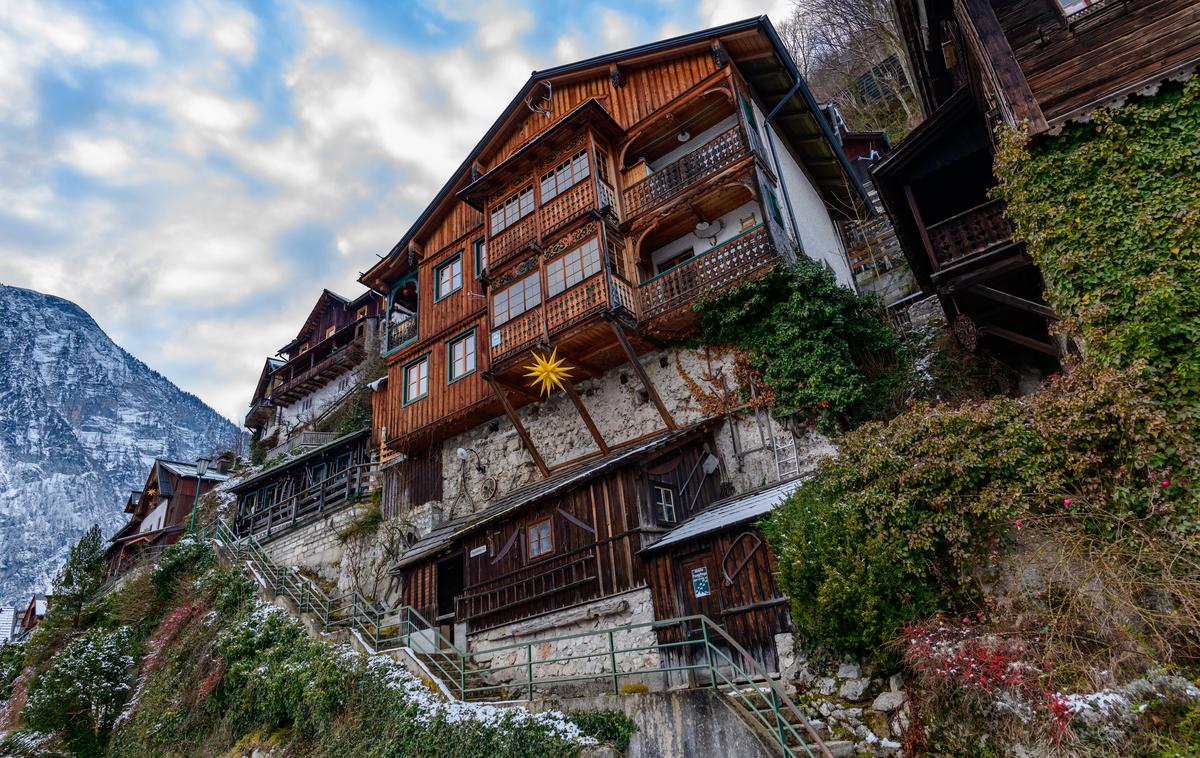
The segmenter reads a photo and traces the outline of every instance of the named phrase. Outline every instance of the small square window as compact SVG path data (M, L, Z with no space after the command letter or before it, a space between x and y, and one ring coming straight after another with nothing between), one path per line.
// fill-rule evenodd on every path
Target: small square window
M661 521L666 522L673 522L677 521L675 493L673 488L659 485L654 485L654 502L656 511Z
M337 329L336 325L332 325L327 328L325 334L325 338L332 337L336 333Z
M368 313L368 306L364 306L359 308L356 312L355 319L360 320L366 317Z
M528 526L528 554L530 559L536 558L554 552L551 525L551 520L547 520Z
M405 367L404 372L405 385L404 390L404 403L407 404L415 401L425 396L428 392L428 376L429 364L428 355Z
M462 288L463 282L462 253L458 252L451 259L437 266L435 273L435 280L436 286L435 299L439 300Z
M476 367L476 345L475 332L473 331L461 337L450 342L448 347L449 357L449 381L452 382L473 372Z

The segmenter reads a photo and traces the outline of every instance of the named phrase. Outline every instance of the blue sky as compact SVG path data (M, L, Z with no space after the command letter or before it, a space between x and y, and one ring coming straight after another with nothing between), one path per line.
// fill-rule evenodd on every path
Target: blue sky
M323 286L353 297L362 290L355 278L395 242L533 70L765 12L778 22L788 10L790 0L655 0L587 2L488 0L385 2L258 0L99 1L5 0L0 29L0 282L65 296L85 307L120 345L239 423L263 360L292 338Z

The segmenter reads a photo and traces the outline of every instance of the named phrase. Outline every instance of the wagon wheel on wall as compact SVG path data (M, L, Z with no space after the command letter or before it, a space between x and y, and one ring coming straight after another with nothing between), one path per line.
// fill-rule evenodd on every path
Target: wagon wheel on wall
M978 330L971 318L964 314L960 313L956 318L953 325L953 331L957 340L964 349L973 353L977 350L978 344Z

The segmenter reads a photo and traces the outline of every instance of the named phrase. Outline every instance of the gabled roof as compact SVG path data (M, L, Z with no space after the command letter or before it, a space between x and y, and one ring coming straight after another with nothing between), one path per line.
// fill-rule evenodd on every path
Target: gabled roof
M321 318L331 305L335 305L344 309L349 306L350 300L328 289L323 289L321 293L295 338L277 351L282 353L305 341L319 322Z
M401 568L436 553L459 538L518 509L556 495L582 484L634 459L682 441L705 430L707 426L702 423L689 427L661 433L609 453L510 492L479 512L450 521L436 528L419 540L400 557L394 568Z
M198 470L195 463L187 463L164 459L156 459L156 463L176 476L182 478L198 478ZM224 474L218 472L210 466L209 470L204 473L203 478L204 481L224 481L228 479L228 475Z
M280 474L323 454L334 448L338 447L362 437L369 435L371 429L367 428L344 435L295 457L289 458L280 463L236 484L229 490L238 495L254 490L262 483L275 478Z
M609 69L610 65L649 62L677 54L686 48L699 48L731 35L760 31L767 39L771 52L766 56L743 60L734 59L759 97L777 111L774 121L788 138L789 147L800 163L810 170L828 206L835 207L841 203L860 203L870 213L871 205L866 192L854 174L834 134L791 57L768 18L764 15L599 56L541 71L535 71L402 237L385 256L360 277L360 282L380 290L387 276L380 276L413 241L427 222L437 218L445 203L470 182L472 165L497 136L523 111L525 99L540 82L572 78Z
M753 520L773 510L801 485L803 479L793 479L783 482L779 482L755 490L730 497L716 503L681 523L656 542L640 551L644 554L682 543L723 529Z

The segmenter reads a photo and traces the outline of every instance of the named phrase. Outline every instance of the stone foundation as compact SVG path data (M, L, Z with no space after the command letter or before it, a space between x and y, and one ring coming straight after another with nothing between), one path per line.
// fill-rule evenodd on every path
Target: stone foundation
M607 634L597 634L551 641L547 639L654 621L650 590L641 588L559 611L470 634L468 638L469 651L482 651L512 645L521 646L492 653L474 653L473 662L493 670L485 677L493 684L516 684L527 677L526 661L533 659L533 678L588 677L577 682L570 682L554 687L555 695L613 692L612 665ZM615 654L618 672L638 672L659 667L659 655L656 649ZM654 646L657 638L650 626L615 632L612 645L618 650ZM616 688L639 683L652 690L663 689L663 674L647 673L618 677ZM572 660L544 663L551 659L572 657Z

